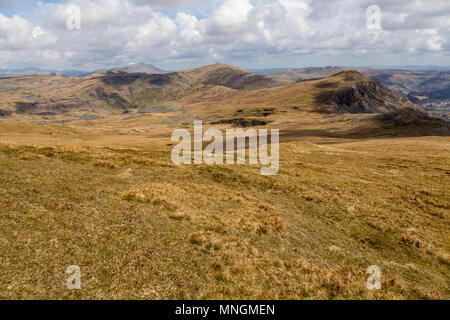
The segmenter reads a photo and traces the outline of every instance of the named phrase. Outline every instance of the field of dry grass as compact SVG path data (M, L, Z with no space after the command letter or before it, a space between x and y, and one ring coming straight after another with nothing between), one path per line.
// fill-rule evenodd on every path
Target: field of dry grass
M280 173L275 176L260 176L258 166L174 166L170 160L170 152L163 148L141 148L69 146L40 147L37 141L26 146L23 140L0 144L0 297L6 299L73 299L327 299L450 299L450 139L446 137L393 138L336 140L327 143L291 142L282 144ZM382 270L382 291L366 290L366 267L377 264ZM65 271L70 264L81 267L82 290L68 290L64 284L68 276ZM56 132L57 136L71 133Z

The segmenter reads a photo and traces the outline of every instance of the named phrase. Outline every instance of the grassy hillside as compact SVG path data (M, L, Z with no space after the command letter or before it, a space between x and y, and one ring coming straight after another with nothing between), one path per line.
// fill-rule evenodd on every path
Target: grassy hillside
M449 298L450 294L449 181L449 140L440 138L410 139L375 140L329 145L306 143L283 144L280 175L270 177L259 176L257 167L239 166L194 166L176 167L171 164L169 153L148 150L51 148L0 146L0 185L1 265L0 290L2 298L127 298L172 299L176 298L275 299ZM383 272L383 290L376 292L365 289L366 267L379 264ZM82 290L76 292L65 289L65 269L74 263L82 268Z

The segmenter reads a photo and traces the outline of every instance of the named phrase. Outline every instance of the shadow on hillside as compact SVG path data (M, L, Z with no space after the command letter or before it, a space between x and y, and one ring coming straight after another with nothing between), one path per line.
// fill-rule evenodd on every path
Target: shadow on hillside
M418 126L404 127L394 127L380 128L381 129L372 128L366 128L358 130L351 130L333 131L318 129L294 130L280 130L280 143L305 141L313 139L319 143L328 144L339 143L343 140L381 139L392 138L422 137L425 136L445 136L450 137L450 131L447 127L426 128ZM320 142L321 138L323 138L323 142ZM335 143L332 139L336 139Z

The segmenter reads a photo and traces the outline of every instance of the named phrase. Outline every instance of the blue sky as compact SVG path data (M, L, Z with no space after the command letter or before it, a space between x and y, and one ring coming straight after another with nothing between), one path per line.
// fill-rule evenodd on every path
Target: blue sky
M247 68L304 67L309 66L342 65L350 66L379 65L450 65L450 1L446 0L374 0L196 0L18 0L0 0L0 68L22 68L30 66L47 69L73 69L88 70L140 62L150 63L171 70L219 62L232 64ZM74 4L80 11L80 29L70 29L67 25L67 20L75 17L70 9ZM375 3L379 9L379 27L373 27L377 20L368 8Z

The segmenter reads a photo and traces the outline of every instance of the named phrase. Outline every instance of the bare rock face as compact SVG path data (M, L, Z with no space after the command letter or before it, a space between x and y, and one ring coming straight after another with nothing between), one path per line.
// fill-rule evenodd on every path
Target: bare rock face
M329 100L328 103L334 106L336 110L341 113L385 113L394 111L411 104L406 98L392 91L386 87L379 81L371 78L369 81L356 83L350 87L340 90L334 93Z
M435 117L411 102L405 97L392 91L381 83L379 80L373 79L356 83L346 88L334 91L329 97L327 102L333 106L338 113L357 113L380 114L375 118L395 126L426 126L448 128L450 123Z

